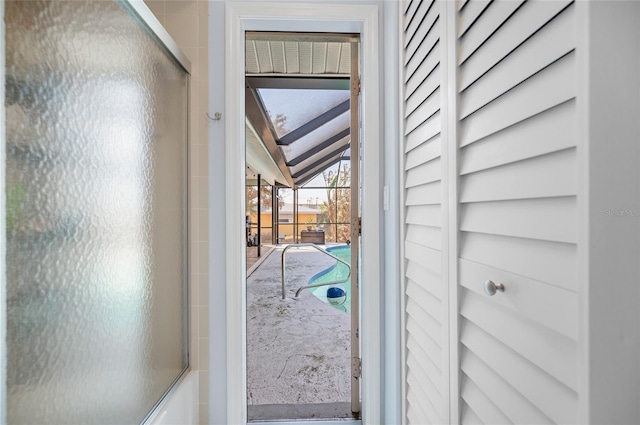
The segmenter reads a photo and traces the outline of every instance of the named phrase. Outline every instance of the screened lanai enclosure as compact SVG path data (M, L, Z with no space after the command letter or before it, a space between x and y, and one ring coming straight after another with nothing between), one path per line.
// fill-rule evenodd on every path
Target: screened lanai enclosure
M246 163L247 245L311 242L349 242L351 169L350 162L350 42L342 35L322 35L319 41L313 41L313 35L295 38L269 33L248 33L246 45Z
M324 243L350 243L350 163L340 161L319 174L306 185L295 189L272 185L262 179L258 190L258 175L249 171L247 175L255 175L255 179L249 179L246 191L247 215L247 246L256 246L260 243L276 244L283 243L302 243L311 239ZM260 210L260 219L257 218Z
M247 255L246 311L247 323L247 400L249 420L359 418L359 313L357 277L358 241L358 183L358 126L358 36L346 34L291 34L246 33L245 65L246 157L246 233Z

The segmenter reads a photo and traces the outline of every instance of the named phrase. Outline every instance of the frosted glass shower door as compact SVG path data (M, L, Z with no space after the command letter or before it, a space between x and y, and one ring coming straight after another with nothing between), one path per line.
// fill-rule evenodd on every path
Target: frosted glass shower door
M6 163L3 168L6 180L7 218L7 418L9 423L121 424L140 423L187 368L187 137L188 75L125 1L46 1L6 1Z

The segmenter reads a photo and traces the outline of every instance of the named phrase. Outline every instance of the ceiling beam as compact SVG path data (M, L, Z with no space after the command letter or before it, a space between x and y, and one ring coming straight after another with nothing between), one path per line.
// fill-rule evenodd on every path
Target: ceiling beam
M350 90L350 78L322 77L309 78L308 76L300 77L293 77L289 74L285 77L269 76L270 77L257 76L247 76L246 81L249 86L254 89L264 88L275 89L314 89L337 90Z
M303 185L307 182L312 179L320 173L323 169L317 169L307 175L296 180L296 184L298 187ZM322 168L325 169L335 164L340 161L345 160L345 161L350 160L350 156L340 156L334 160L324 165Z
M278 146L271 126L271 122L266 115L256 92L250 88L246 88L245 93L245 112L247 117L253 126L263 143L284 177L287 184L294 188L295 184L283 154Z
M297 128L286 135L279 139L278 144L281 145L288 145L305 136L328 122L349 111L350 107L350 100L345 101L326 112Z
M245 36L247 40L281 41L304 42L336 42L347 43L359 41L359 34L351 33L313 33L291 32L270 32L264 31L258 32L252 31L248 31Z
M349 148L349 143L345 143L347 144L342 145L337 149L334 150L330 153L323 156L301 170L292 174L292 178L296 179L304 175L308 172L311 171L328 160L345 151Z
M313 156L330 147L341 140L350 135L350 129L348 128L331 137L325 141L294 158L287 162L286 165L290 167L298 165L301 162Z

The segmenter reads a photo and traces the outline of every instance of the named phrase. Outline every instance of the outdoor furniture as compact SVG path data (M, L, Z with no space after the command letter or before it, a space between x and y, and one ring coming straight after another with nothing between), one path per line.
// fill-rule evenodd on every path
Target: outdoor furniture
M324 230L301 230L300 241L302 243L306 243L325 244L325 234Z

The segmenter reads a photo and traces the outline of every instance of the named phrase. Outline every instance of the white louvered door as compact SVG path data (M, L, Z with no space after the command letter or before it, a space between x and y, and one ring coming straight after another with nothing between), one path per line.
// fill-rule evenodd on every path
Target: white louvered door
M447 8L443 2L413 1L403 4L404 34L404 109L403 172L404 242L403 345L404 419L406 424L462 423L513 424L578 423L578 311L580 287L577 276L578 211L577 206L577 129L576 6L569 1L469 0ZM486 280L504 284L505 290L489 297L483 289ZM455 114L455 129L447 134L446 114ZM455 94L447 111L446 87L455 87ZM455 43L455 57L446 55L443 46ZM450 298L451 284L458 287Z
M459 240L458 253L461 423L536 423L576 423L578 419L578 292L576 252L577 236L576 102L575 7L568 1L510 1L476 2L472 0L458 12L458 108ZM487 279L505 285L505 290L489 297L482 288Z
M442 227L447 215L446 189L442 183L444 171L442 149L443 116L441 109L443 93L441 89L442 79L446 77L442 70L443 49L440 41L443 30L441 15L445 3L433 1L413 1L405 3L403 67L404 89L404 133L403 154L404 188L403 192L404 230L403 329L403 372L405 384L404 407L406 424L449 423L448 382L449 378L448 293L446 274L446 235Z

